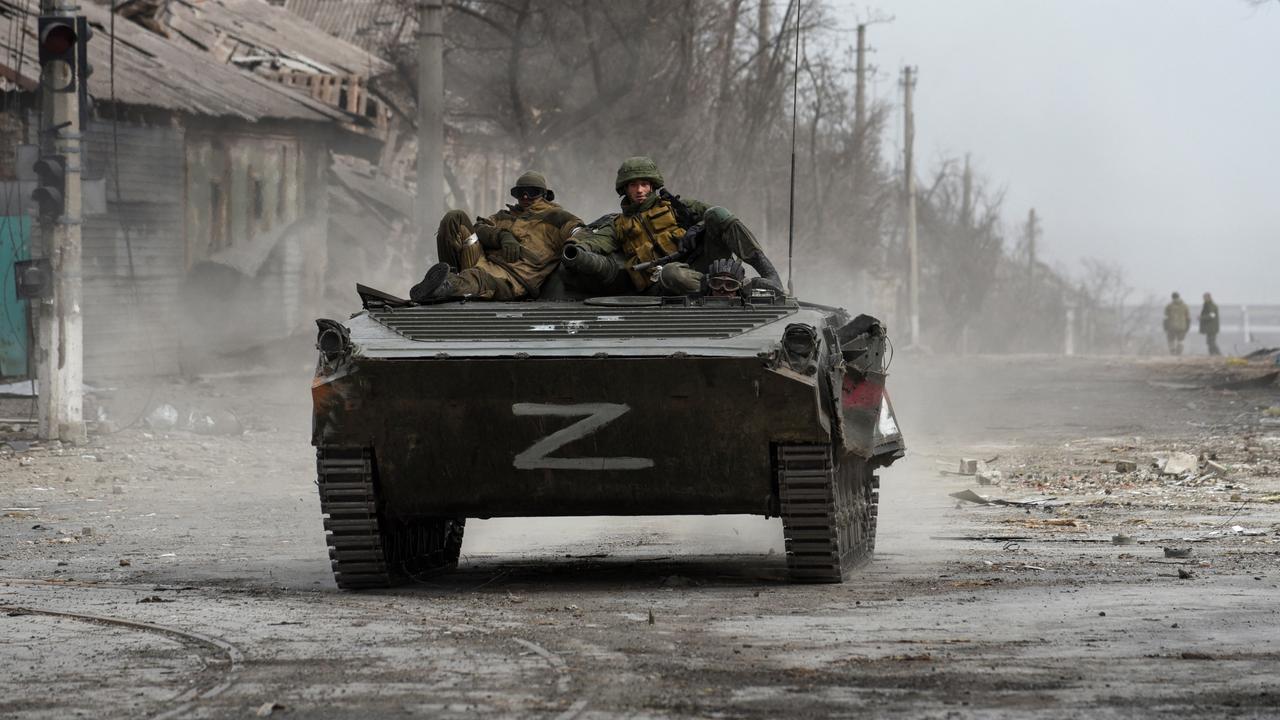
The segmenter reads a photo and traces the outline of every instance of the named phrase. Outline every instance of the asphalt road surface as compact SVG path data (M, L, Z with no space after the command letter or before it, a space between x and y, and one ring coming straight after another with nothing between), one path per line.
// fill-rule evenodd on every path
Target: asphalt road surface
M330 575L308 442L308 376L301 372L148 388L138 397L236 413L247 432L229 437L130 428L77 447L15 444L0 457L0 717L511 717L598 718L839 716L932 718L1053 717L1275 717L1280 714L1280 544L1280 427L1267 422L1267 409L1280 406L1280 387L1213 387L1266 372L1220 361L1032 358L900 358L890 381L911 455L883 473L880 533L874 562L844 585L798 586L785 582L780 521L746 517L518 519L469 522L459 571L388 592L339 592ZM1162 476L1155 463L1175 450L1204 456L1187 472ZM989 461L992 486L954 472L963 456ZM949 496L962 490L1033 505L982 505ZM1165 548L1190 549L1189 558L1166 558ZM1132 459L1139 469L1118 472L1115 461ZM128 420L123 392L114 410Z

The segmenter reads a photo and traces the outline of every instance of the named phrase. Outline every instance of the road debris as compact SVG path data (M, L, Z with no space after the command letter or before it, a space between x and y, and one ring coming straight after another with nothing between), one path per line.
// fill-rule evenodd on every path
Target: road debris
M1186 558L1190 556L1192 552L1192 548L1188 547L1185 548L1163 547L1164 556L1168 558Z
M1198 466L1198 459L1195 455L1184 452L1171 452L1165 457L1159 460L1158 465L1161 475L1182 475L1195 472Z
M1228 467L1211 459L1209 459L1204 462L1211 473L1223 477L1227 476L1231 471Z
M164 403L157 406L151 411L147 415L144 421L148 428L154 431L161 432L170 430L176 427L179 419L179 412L175 406Z
M1278 380L1280 380L1280 371L1268 373L1257 377L1239 380L1230 381L1213 385L1212 388L1222 390L1236 390L1266 388L1276 385Z
M255 712L255 715L259 717L267 717L272 715L277 710L287 709L285 705L273 701L265 703L258 707Z
M1136 461L1128 460L1118 460L1115 464L1115 471L1119 473L1128 473L1137 471L1138 467L1138 463Z
M1112 544L1117 545L1131 545L1135 543L1134 538L1128 535L1120 533L1121 534L1114 534L1111 539Z
M221 435L228 436L244 434L244 426L234 414L226 411L217 411L204 413L194 410L190 410L184 427L198 434L209 435Z
M1249 361L1269 359L1273 355L1280 353L1280 347L1264 347L1244 355L1241 359Z
M983 505L993 505L1019 507L1056 507L1068 505L1068 502L1060 501L1055 497L1032 497L1017 501L1007 500L980 495L971 490L964 490L947 495L958 500Z

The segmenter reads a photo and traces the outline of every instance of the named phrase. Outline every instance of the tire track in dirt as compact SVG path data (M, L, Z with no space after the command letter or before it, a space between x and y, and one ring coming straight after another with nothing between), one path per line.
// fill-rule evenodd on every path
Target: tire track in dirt
M243 663L243 654L239 649L225 640L201 633L158 624L99 615L68 612L23 605L0 604L0 611L12 616L35 615L75 620L88 623L164 635L201 649L206 653L212 652L217 661L209 664L218 666L220 671L214 683L207 683L191 688L172 699L177 705L163 712L151 716L153 720L167 720L189 712L201 701L216 698L232 686L236 681Z

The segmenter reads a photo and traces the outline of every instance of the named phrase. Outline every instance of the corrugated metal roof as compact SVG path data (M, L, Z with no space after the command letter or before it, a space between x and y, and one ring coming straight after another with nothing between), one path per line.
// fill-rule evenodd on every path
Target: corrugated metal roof
M392 66L383 59L293 12L258 0L172 0L168 6L168 24L176 39L183 38L227 61L252 65L258 62L274 63L286 68L328 74L352 74L374 77L392 71Z
M130 21L116 19L115 96L121 104L162 109L196 115L239 118L249 121L276 119L327 122L351 120L344 112L281 85L221 62L208 53L200 51L183 39L166 39ZM16 0L0 0L0 71L29 90L37 87L39 71L36 41L36 3ZM95 70L88 83L91 95L102 102L110 97L110 13L107 8L86 2L81 9L96 32L89 44L89 59Z
M416 23L411 4L392 0L285 0L284 6L290 11L313 23L331 35L375 52L381 52L411 39Z

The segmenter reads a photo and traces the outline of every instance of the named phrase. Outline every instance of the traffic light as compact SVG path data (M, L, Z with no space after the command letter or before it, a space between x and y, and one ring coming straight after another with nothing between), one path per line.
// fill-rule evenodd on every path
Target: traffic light
M38 206L38 216L43 220L55 220L65 214L65 172L66 162L65 157L57 155L44 156L32 166L37 177L38 184L31 196Z
M16 295L18 299L43 299L51 296L53 287L51 266L47 257L14 262Z
M85 17L55 16L44 15L38 18L39 43L38 57L42 72L42 82L48 83L48 89L54 92L74 92L78 90L77 79L83 84L91 71L87 59L87 43L92 33Z

